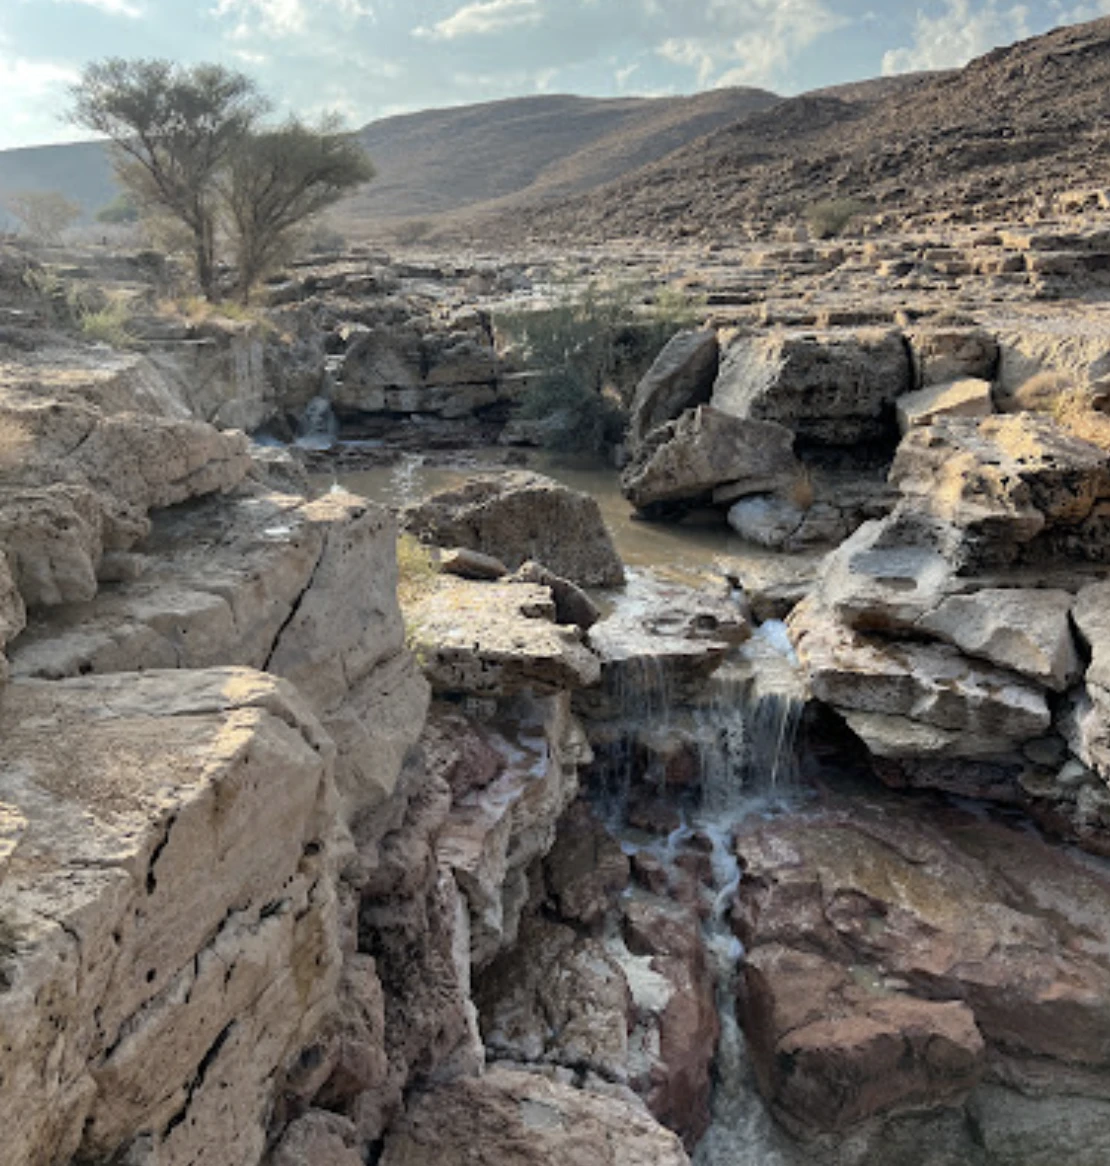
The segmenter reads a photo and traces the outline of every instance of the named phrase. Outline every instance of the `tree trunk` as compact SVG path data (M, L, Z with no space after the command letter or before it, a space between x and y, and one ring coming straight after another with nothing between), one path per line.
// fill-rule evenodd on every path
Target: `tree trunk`
M219 300L219 291L216 282L214 247L214 230L210 218L204 217L194 232L194 245L197 280L203 296L211 303Z

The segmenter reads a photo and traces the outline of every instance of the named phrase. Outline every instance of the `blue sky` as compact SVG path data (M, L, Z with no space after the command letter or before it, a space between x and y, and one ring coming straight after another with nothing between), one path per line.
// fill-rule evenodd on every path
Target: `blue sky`
M984 50L1064 24L1110 15L1110 0L917 0L528 0L0 0L0 148L70 140L79 135L64 121L68 87L88 60L111 55L219 61L251 74L282 110L309 115L337 108L352 127L392 113L534 93L569 92L598 95L687 93L724 84L757 85L785 94L881 74L960 65Z

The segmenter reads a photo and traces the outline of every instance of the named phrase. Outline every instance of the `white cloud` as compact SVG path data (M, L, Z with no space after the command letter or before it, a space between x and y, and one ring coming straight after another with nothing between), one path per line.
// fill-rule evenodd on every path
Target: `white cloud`
M657 45L656 52L664 60L693 69L699 87L731 85L774 85L784 74L798 53L820 38L847 23L846 19L831 10L823 0L749 0L746 4L732 0L709 0L703 19L704 26L698 35L671 36Z
M361 0L217 0L211 11L216 18L237 20L229 36L234 40L242 40L261 35L276 39L286 39L303 36L310 31L310 21L315 25L321 17L321 10L331 10L349 21L362 17L372 17L374 13L372 5ZM111 3L123 2L123 0L102 0ZM82 2L103 2L100 0L82 0Z
M958 67L997 46L1030 36L1029 8L1022 4L1000 8L995 0L988 0L974 9L969 0L946 0L946 10L934 17L919 11L915 20L913 45L889 50L882 57L882 75Z
M55 3L72 3L79 4L96 9L110 15L122 16L135 19L144 15L144 7L140 4L132 3L127 0L54 0Z
M43 126L53 123L58 128L51 136L55 141L72 140L79 135L57 115L68 105L68 86L80 79L77 69L48 62L34 61L4 54L0 45L0 149L23 145L27 140L44 141Z
M1110 0L1096 0L1092 3L1082 3L1074 5L1065 4L1058 0L1053 0L1051 7L1056 23L1078 23L1096 19L1101 16L1110 15Z
M429 27L422 26L414 29L414 35L430 39L451 40L462 37L490 35L511 28L534 25L542 21L543 15L539 0L478 0L460 8L451 15Z

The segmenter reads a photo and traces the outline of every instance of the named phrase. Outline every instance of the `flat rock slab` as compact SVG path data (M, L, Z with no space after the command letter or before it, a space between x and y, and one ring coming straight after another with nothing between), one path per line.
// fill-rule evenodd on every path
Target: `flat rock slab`
M994 413L991 392L991 381L969 377L960 380L932 385L899 398L897 402L897 414L900 431L904 434L913 428L930 425L938 418L951 416L970 417L983 417Z
M877 1114L950 1105L969 1093L989 1063L994 1078L1039 1092L1103 1097L1110 1082L1110 1017L1104 1004L1110 987L1110 872L1106 866L1047 843L1033 833L962 811L879 797L866 803L835 800L822 812L744 826L735 841L744 872L733 921L748 953L741 1007L761 1085L775 1113L795 1130L812 1134L847 1128Z
M408 610L412 647L435 691L486 696L502 696L526 689L540 695L597 684L601 674L600 659L583 644L577 627L555 624L556 607L549 588L527 583L480 583L443 576L443 585Z

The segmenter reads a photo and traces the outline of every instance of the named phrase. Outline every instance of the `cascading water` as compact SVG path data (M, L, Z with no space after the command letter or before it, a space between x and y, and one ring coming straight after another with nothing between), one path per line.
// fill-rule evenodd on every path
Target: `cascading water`
M322 396L315 396L306 404L298 422L298 433L294 442L298 447L313 450L329 450L333 448L338 437L339 425L329 400Z
M784 625L769 620L708 681L708 697L690 712L676 709L665 669L658 660L641 659L614 674L614 697L624 718L648 725L657 738L681 731L693 736L700 766L697 802L684 807L681 825L665 838L648 838L627 828L626 812L633 783L634 737L627 729L619 736L604 772L604 813L611 827L618 826L627 852L648 852L672 870L685 845L696 838L702 847L710 846L714 898L704 924L705 940L716 974L721 1035L716 1064L712 1125L693 1155L694 1166L803 1166L805 1155L773 1122L760 1099L736 1011L737 977L741 974L743 949L727 923L727 911L742 877L732 844L735 825L749 815L781 812L799 792L796 735L806 699Z

